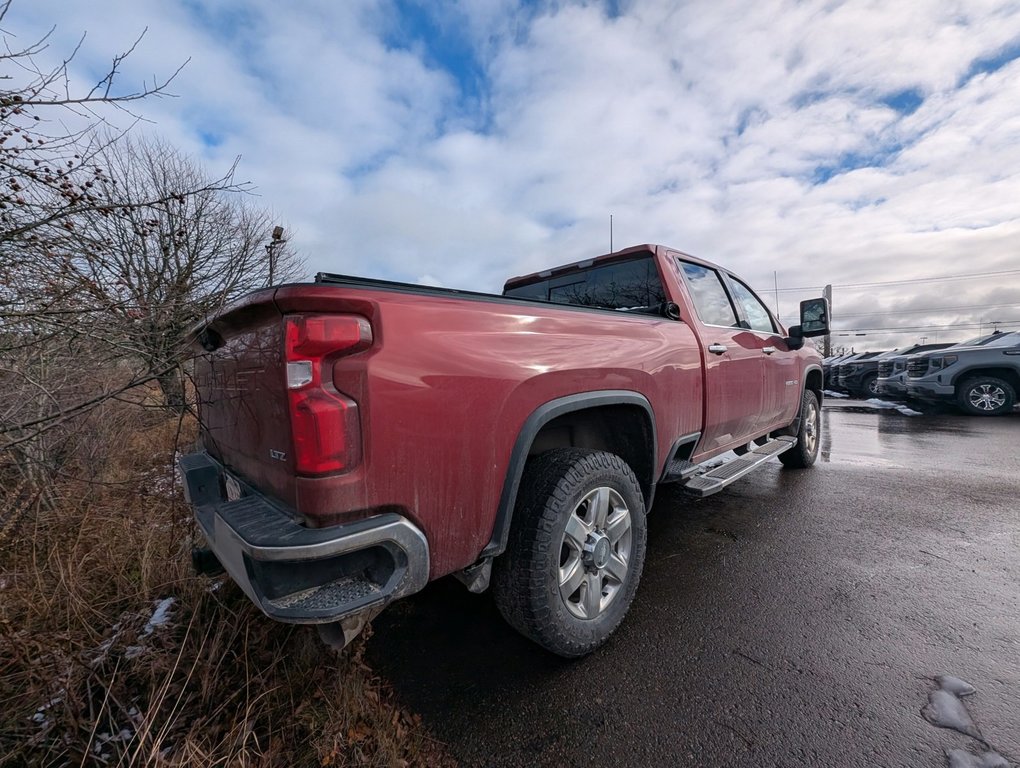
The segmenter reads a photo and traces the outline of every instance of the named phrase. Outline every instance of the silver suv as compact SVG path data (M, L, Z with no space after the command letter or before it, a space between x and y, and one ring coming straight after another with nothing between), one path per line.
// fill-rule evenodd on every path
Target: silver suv
M908 396L924 400L953 400L966 412L976 415L1001 415L1011 412L1017 401L1017 393L1020 389L1020 332L1003 333L981 345L958 345L938 351L908 357L906 385Z

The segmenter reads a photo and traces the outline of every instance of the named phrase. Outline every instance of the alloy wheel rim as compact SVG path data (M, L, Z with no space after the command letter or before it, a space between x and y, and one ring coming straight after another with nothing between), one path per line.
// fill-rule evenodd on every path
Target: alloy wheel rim
M813 454L816 448L819 429L818 417L819 413L817 406L813 403L809 403L808 410L805 420L803 440L805 447L809 453Z
M632 546L632 516L627 504L616 490L603 486L590 491L580 500L569 516L561 544L558 573L558 584L561 600L572 616L583 620L592 620L603 614L617 597L628 576Z
M976 387L972 388L968 394L968 398L971 405L981 410L992 411L1003 406L1006 401L1005 391L997 385L983 384Z

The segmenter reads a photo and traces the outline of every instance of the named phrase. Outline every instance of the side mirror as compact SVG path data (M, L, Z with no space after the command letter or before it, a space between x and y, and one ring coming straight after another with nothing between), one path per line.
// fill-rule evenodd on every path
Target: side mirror
M680 309L678 305L671 301L665 301L660 304L660 314L665 317L672 320L681 320Z
M794 328L790 329L791 336L797 335L803 337L813 337L826 335L830 333L829 326L829 306L826 298L816 298L800 302L800 324L795 335Z

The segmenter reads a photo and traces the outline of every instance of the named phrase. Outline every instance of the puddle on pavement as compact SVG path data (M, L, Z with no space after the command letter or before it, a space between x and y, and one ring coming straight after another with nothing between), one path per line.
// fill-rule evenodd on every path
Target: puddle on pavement
M987 432L999 433L1003 424L990 424L988 419L975 422L976 417L946 416L903 417L894 411L872 411L859 413L844 407L823 409L820 459L823 463L864 464L887 468L915 467L922 455L937 462L957 466L977 466L985 468L983 460L977 460L969 449L971 439L988 437Z

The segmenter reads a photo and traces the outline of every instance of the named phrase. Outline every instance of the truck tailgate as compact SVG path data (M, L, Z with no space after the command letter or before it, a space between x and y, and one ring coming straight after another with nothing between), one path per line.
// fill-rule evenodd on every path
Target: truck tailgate
M286 384L282 317L273 300L275 290L267 289L250 295L229 307L209 324L197 337L204 350L195 363L195 377L204 442L209 453L237 476L290 507L295 503L294 461L290 444L291 429Z

